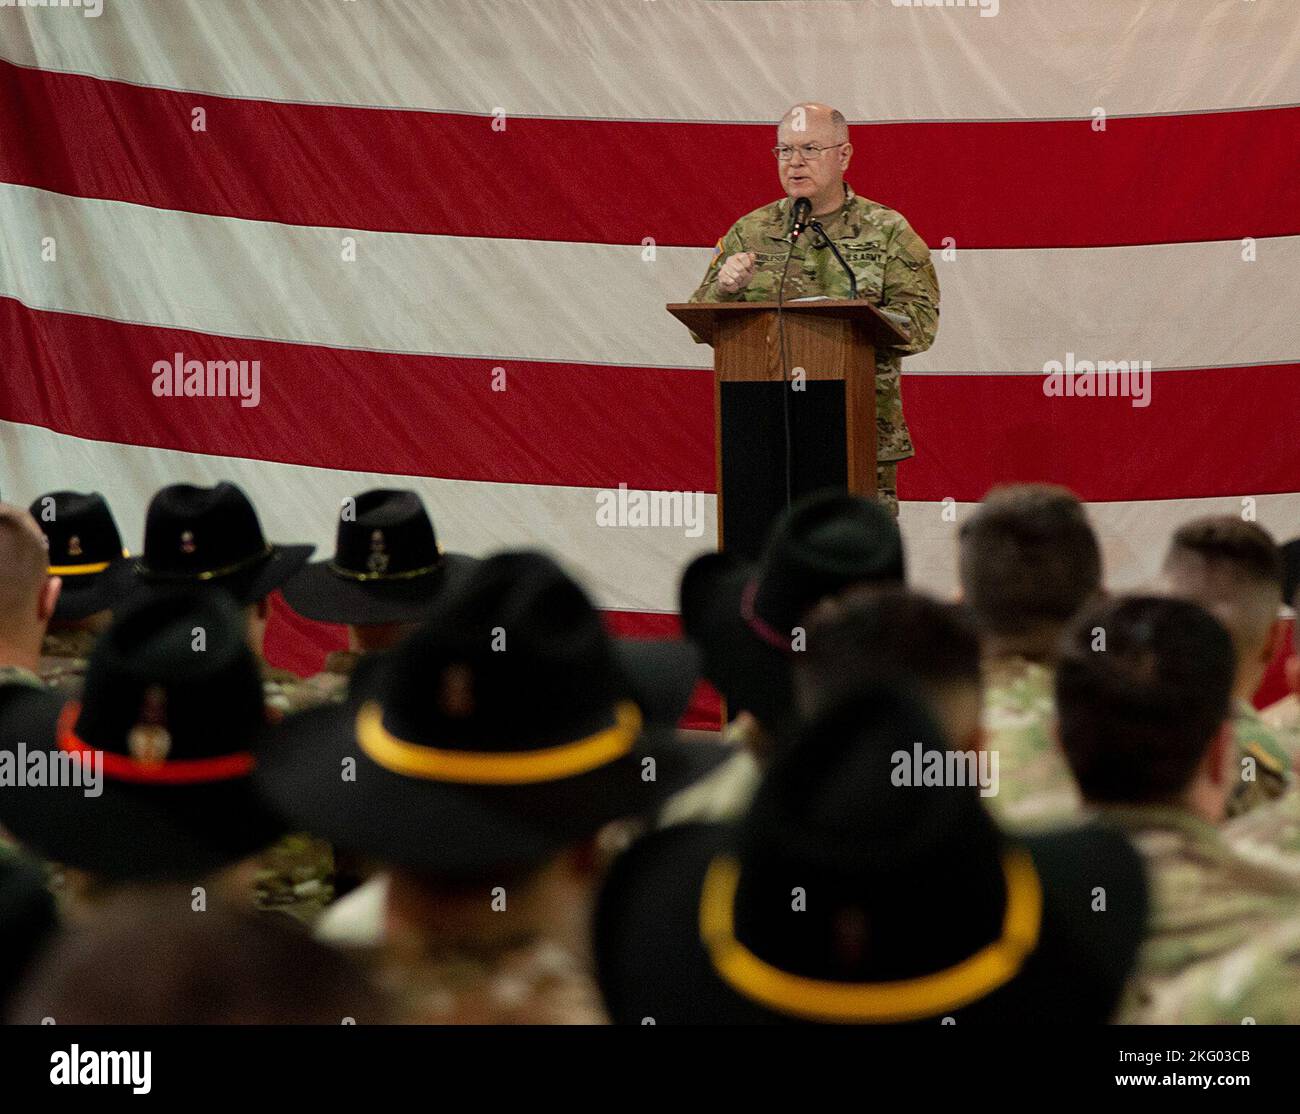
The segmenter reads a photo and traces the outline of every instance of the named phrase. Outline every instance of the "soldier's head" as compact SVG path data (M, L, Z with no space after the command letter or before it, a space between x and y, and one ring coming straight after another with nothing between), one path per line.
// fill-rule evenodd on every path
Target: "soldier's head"
M1253 696L1285 632L1278 614L1282 601L1283 563L1279 548L1264 528L1230 515L1201 518L1183 525L1174 535L1162 569L1161 587L1172 595L1198 603L1215 615L1231 635L1236 655L1235 696L1248 700Z
M795 691L801 713L811 718L835 702L846 700L882 679L902 675L925 696L953 748L979 750L982 689L978 636L963 608L899 588L882 588L869 591L861 590L823 602L810 617L806 649L795 658Z
M1101 601L1085 611L1063 641L1055 679L1058 726L1062 746L1085 800L1097 805L1165 804L1185 808L1215 823L1223 819L1226 804L1236 786L1235 753L1230 719L1234 654L1230 636L1219 621L1195 603L1161 596L1128 596Z
M1013 485L994 489L961 528L959 536L959 574L963 597L973 612L986 655L1018 654L1043 661L1054 657L1056 640L1074 615L1101 589L1102 563L1098 542L1079 500L1067 489L1046 485Z
M777 142L779 178L786 195L792 199L807 197L812 204L813 214L820 216L833 212L843 204L843 182L853 151L845 118L839 111L822 104L812 102L794 105L783 117L778 127Z
M92 915L67 926L38 961L12 1004L11 1020L35 1025L50 1016L60 1024L338 1024L348 1016L361 1023L387 1020L385 1001L368 984L364 973L349 957L291 928L287 918L258 916L240 906L214 898L200 915L192 913L189 884L181 891L165 886L120 889L103 898Z
M48 624L54 613L61 587L61 579L49 575L46 541L38 525L24 509L0 502L0 665L12 665L34 670L39 662L41 644Z

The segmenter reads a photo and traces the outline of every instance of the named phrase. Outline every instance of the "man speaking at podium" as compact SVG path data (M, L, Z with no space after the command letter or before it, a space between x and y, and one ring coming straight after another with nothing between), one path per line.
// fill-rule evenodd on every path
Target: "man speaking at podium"
M877 497L897 515L897 463L915 454L901 405L900 357L928 350L934 340L939 318L939 287L928 248L900 213L855 194L843 179L853 153L845 116L824 104L808 103L792 107L779 124L774 152L785 197L740 218L718 243L709 270L690 300L694 302L775 301L790 241L792 207L803 197L856 278L858 296L889 312L910 333L911 343L877 349ZM850 277L820 235L810 230L796 240L785 283L785 301L817 295L839 298L851 297Z

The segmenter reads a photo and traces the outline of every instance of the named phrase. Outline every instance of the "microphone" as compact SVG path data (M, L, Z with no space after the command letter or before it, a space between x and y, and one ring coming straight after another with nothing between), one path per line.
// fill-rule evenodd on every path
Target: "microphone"
M834 256L846 273L849 279L852 298L856 300L858 296L857 284L855 275L832 240L826 232L820 221L814 218L808 222L808 226L814 229L821 238L825 246L829 247Z
M805 197L796 198L792 208L789 240L792 244L796 241L808 225L811 218L811 202Z

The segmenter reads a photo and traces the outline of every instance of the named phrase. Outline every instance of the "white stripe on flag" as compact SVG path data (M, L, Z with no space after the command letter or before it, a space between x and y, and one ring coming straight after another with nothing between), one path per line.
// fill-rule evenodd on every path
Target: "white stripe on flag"
M901 7L890 1L723 3L678 0L388 0L378 3L269 4L262 0L105 0L102 17L87 20L78 9L0 9L0 55L18 63L162 87L264 99L514 115L628 119L774 121L799 95L835 104L852 120L1087 119L1098 106L1112 116L1237 109L1300 103L1300 29L1291 2L1243 3L1239 0L1126 0L983 0L993 19L974 8Z
M342 231L206 216L0 184L0 227L30 230L24 249L0 256L0 292L29 306L228 335L401 352L641 366L711 367L710 349L696 344L662 306L687 299L709 262L709 249L658 249L654 262L644 262L640 247L359 232L355 263L341 260ZM1149 360L1156 369L1288 362L1300 358L1300 317L1286 296L1300 270L1300 235L1259 241L1256 261L1246 262L1236 241L1085 249L958 250L954 261L936 261L942 289L941 327L935 348L905 362L908 373L1041 373L1045 363L1074 352L1079 359ZM58 263L43 262L41 240L48 235L57 240Z

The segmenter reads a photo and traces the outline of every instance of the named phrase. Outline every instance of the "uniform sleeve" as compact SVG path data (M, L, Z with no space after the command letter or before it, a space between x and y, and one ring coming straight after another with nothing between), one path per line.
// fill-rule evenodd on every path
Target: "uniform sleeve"
M938 325L940 296L937 275L926 243L903 220L891 244L884 269L882 307L907 316L911 342L891 349L905 355L926 351L933 344Z
M747 250L737 227L733 226L715 246L713 258L702 281L690 298L690 302L718 302L739 300L744 292L729 294L719 290L716 284L716 278L721 267L730 256Z

